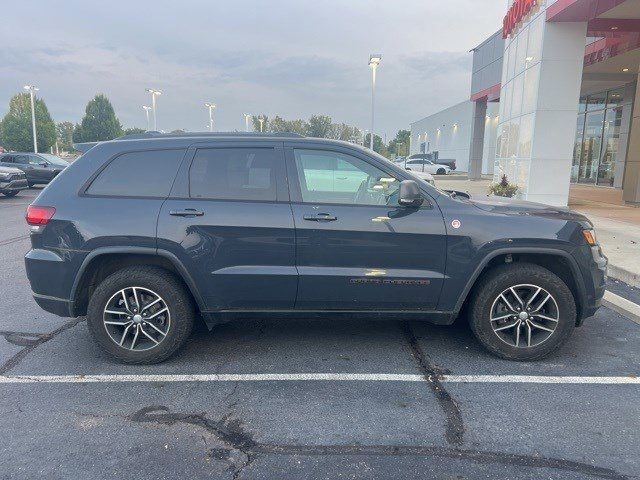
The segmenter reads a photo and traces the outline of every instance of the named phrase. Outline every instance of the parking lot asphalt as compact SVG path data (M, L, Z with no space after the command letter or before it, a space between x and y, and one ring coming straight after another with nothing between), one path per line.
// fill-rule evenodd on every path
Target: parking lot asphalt
M231 479L316 478L558 478L637 478L640 468L640 383L603 383L606 379L635 378L640 371L640 326L606 308L584 323L560 352L540 362L518 363L496 359L480 348L463 322L445 327L416 322L341 320L242 320L218 326L212 332L198 327L183 352L168 361L156 366L122 366L104 357L90 339L84 319L61 319L40 310L31 297L22 259L29 247L28 230L23 218L24 210L38 190L29 190L12 199L0 198L0 266L2 291L0 306L0 379L34 376L30 383L0 382L0 478L200 478L206 476ZM531 376L574 378L570 383L532 383ZM638 293L616 284L616 293L631 296ZM489 381L476 381L474 375L491 375ZM80 382L94 375L103 381ZM587 383L593 377L605 378L602 382ZM284 374L282 378L251 375ZM117 374L134 376L119 380ZM353 374L344 380L338 374Z

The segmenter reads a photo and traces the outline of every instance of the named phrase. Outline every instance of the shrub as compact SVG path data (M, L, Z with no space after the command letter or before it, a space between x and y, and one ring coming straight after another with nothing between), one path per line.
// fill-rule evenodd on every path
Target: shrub
M506 175L503 175L500 182L496 184L492 184L489 188L489 193L497 196L506 197L513 197L517 193L518 189L517 185L510 184L508 180Z

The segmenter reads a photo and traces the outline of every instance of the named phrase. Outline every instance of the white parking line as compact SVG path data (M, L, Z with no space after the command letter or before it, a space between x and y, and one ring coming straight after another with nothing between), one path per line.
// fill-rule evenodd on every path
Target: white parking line
M409 374L359 373L300 373L298 374L199 374L147 375L30 375L0 376L0 384L41 383L119 383L180 382L272 382L295 381L335 381L368 382L428 382L423 375ZM442 382L451 383L523 383L546 384L593 384L598 385L625 384L640 385L640 378L636 376L540 376L518 375L445 375L437 378Z

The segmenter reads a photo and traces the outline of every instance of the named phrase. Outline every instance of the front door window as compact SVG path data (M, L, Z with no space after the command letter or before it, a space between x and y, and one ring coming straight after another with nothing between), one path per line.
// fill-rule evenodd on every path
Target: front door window
M399 181L380 169L356 157L342 153L318 150L305 150L295 149L295 156L296 165L298 172L302 201L308 203L348 204L363 205L388 205L397 204L397 193L399 186Z

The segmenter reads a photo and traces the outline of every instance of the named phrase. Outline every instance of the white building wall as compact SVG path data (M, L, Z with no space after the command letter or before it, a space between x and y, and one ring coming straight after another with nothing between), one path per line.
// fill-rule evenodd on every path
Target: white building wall
M456 160L457 171L467 172L469 160L472 111L472 101L465 101L422 119L411 124L411 145L410 150L411 154L420 153L420 144L426 141L425 153L439 151L439 158Z
M411 133L410 154L420 153L420 144L425 143L425 153L439 151L439 158L456 160L457 172L467 172L469 163L473 102L465 101L415 122L411 123ZM482 174L493 174L495 155L499 104L490 102L487 106L487 120L485 126L485 131Z
M503 62L503 75L501 86L500 117L497 136L498 140L493 180L498 182L503 174L519 187L518 196L528 200L555 205L566 205L568 200L570 174L581 80L586 30L586 23L546 23L546 8L553 0L539 0L538 3L506 41Z

